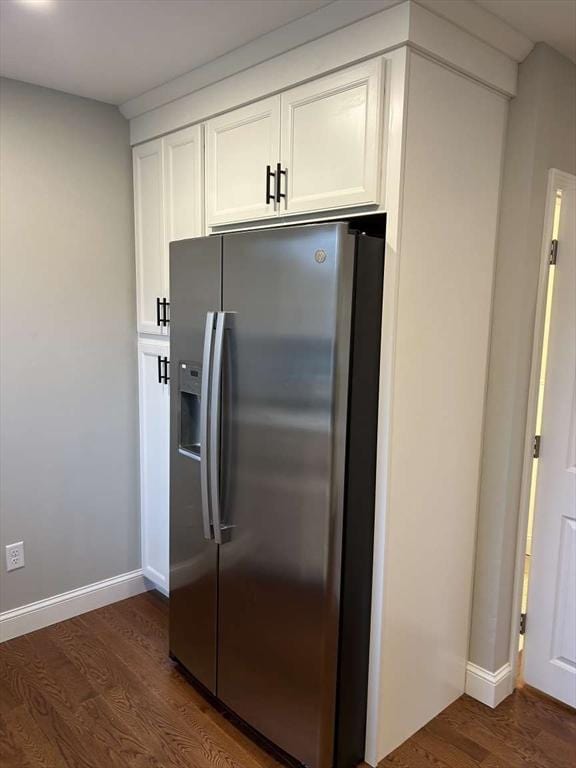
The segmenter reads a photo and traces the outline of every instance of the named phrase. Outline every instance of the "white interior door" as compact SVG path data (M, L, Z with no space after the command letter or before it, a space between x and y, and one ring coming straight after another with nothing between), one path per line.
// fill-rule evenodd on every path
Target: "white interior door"
M142 568L145 577L152 581L159 590L168 595L169 571L169 383L159 381L159 373L163 376L166 371L162 359L170 357L168 341L150 340L139 344L140 472Z
M525 642L524 676L527 683L576 708L576 178L572 177L563 190L558 231L558 254L555 268L542 418L541 441L537 481Z
M230 112L206 122L206 186L207 226L272 217L276 215L275 205L273 201L268 202L266 193L267 183L266 166L270 165L273 171L279 159L280 147L279 121L280 97L276 96ZM271 179L272 194L275 186Z
M376 203L379 201L383 87L383 60L374 59L292 89L281 95L282 163L287 173L282 185L286 192L286 199L282 201L281 212L294 213Z
M139 333L162 334L165 330L157 322L157 298L164 298L166 289L165 278L165 250L163 168L162 139L157 139L135 147L133 153L135 224L136 273L137 291L137 315L138 329Z

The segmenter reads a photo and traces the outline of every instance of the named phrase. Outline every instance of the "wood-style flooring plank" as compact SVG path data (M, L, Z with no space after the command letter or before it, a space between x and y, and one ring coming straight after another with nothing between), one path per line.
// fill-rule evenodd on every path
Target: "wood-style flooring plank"
M168 657L168 603L148 592L0 645L0 768L279 768L275 759L256 745L195 690ZM464 695L385 759L379 768L576 768L576 713L524 686L493 710Z
M174 706L186 721L201 719L203 728L212 738L226 746L232 756L249 768L269 768L278 764L268 754L256 748L254 744L219 713L184 679L168 656L168 646L165 628L162 636L154 634L148 636L138 632L118 605L109 607L91 616L92 628L101 636L114 640L115 653L126 663L130 663L136 653L139 668L146 670L146 677L149 688Z
M167 765L186 767L191 759L200 768L214 766L237 768L241 766L230 752L219 745L223 737L214 738L206 727L210 723L206 718L202 721L201 713L190 710L186 720L170 701L156 694L149 684L149 675L135 675L130 665L123 662L115 652L107 653L101 633L90 632L89 622L80 617L52 629L56 640L104 698L114 713L134 730L144 731L167 761ZM136 636L134 632L129 636L136 647ZM104 615L113 615L115 611L107 610Z
M65 768L65 764L59 755L58 749L46 736L29 713L25 707L18 707L0 719L0 765L4 768L15 766L22 768ZM11 744L17 748L17 757L6 755L4 749L10 750Z
M26 665L16 665L4 657L0 670L0 684L5 684L22 699L23 705L50 743L55 745L65 765L71 768L102 768L105 764L104 756L98 754L90 740L90 734L83 733L75 713L64 714L58 703L65 696L65 692L56 691L45 675L39 680Z

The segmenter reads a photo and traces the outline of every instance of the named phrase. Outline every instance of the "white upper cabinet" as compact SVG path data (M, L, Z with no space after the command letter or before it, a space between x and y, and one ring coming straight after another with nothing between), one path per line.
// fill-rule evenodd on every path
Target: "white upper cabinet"
M168 324L164 324L163 317L169 318L169 308L164 302L169 302L169 243L174 240L203 235L203 145L202 126L193 126L139 146L133 150L135 210L138 332L162 335L168 333Z
M166 234L168 243L174 240L184 239L203 235L203 161L202 126L196 125L166 136L163 140L164 152L164 182L166 209Z
M289 213L316 211L324 209L379 203L380 159L383 92L382 59L375 59L294 88L281 95L281 164L286 173L282 180L282 192L287 194L281 203L282 211Z
M206 194L207 224L212 225L267 218L276 215L274 199L274 177L267 178L267 166L272 166L273 172L280 155L280 96L263 100L212 119L206 123ZM267 195L267 180L269 184L270 195Z
M133 163L135 210L135 234L138 332L158 334L164 330L157 323L157 299L165 296L167 291L165 263L165 241L162 141L158 139L136 147L133 151Z
M379 203L384 94L383 59L377 58L304 84L281 94L219 116L206 124L206 187L207 225L212 226L280 216Z

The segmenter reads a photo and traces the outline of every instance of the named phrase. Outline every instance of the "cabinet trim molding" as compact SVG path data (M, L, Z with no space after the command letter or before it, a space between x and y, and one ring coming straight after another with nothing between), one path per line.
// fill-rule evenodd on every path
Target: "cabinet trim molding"
M207 119L372 57L387 53L407 45L510 97L516 94L517 62L477 37L416 3L408 1L376 13L286 52L212 83L206 83L199 89L171 100L155 108L146 107L142 113L130 113L130 132L133 145ZM171 89L168 82L163 88Z

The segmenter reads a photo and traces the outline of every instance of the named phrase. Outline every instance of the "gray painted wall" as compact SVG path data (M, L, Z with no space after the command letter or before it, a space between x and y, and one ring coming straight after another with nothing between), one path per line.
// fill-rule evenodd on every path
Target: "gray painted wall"
M546 45L538 44L520 66L518 95L511 104L506 149L497 258L482 467L470 656L471 662L495 672L509 660L514 571L526 418L536 302L548 172L552 167L576 174L576 66Z
M116 107L11 80L0 80L0 184L1 322L0 607L3 611L138 568L139 561L137 382L131 164L128 124ZM10 573L5 572L4 544L25 541L26 567Z

